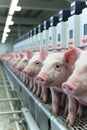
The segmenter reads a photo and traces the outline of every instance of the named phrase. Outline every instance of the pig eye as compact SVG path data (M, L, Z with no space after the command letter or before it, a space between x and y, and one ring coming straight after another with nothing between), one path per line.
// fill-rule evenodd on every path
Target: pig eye
M37 61L35 64L38 66L42 65L41 64L41 63Z
M55 69L58 70L60 68L60 64L56 64Z
M61 66L57 65L56 64L56 68L59 68Z
M38 62L36 62L36 65L40 65L40 63Z
M24 60L24 62L28 62L28 60Z

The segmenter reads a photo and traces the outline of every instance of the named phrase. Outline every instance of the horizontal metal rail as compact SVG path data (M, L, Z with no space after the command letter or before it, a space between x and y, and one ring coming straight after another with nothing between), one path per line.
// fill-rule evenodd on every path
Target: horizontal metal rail
M16 114L22 113L22 111L20 110L18 111L10 111L0 112L0 115L13 114L15 113Z
M18 98L12 98L6 99L2 98L4 99L0 99L0 102L5 101L12 101L21 100Z

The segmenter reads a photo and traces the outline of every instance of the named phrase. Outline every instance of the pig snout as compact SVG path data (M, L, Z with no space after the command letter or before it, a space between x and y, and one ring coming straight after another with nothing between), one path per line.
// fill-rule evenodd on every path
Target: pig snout
M26 74L28 74L28 71L25 69L23 69L22 72Z
M63 92L67 94L73 94L75 90L75 87L72 83L68 82L64 82L62 85Z
M38 84L43 85L44 85L45 81L45 79L42 75L38 75L38 77L37 75L35 79Z

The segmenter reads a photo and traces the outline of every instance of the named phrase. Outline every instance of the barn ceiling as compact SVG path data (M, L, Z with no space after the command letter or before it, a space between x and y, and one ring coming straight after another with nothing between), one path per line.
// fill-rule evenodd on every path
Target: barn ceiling
M21 36L26 33L31 29L35 27L39 24L43 22L44 20L48 19L52 16L59 12L62 9L69 9L70 7L70 3L74 0L19 0L18 6L21 6L22 8L20 12L15 12L13 16L14 25L12 25L10 26L11 32L8 33L9 35L7 39L7 41L11 41L10 40L14 42L19 36ZM11 2L11 0L0 0L0 42L2 38L3 31L5 24L9 9Z

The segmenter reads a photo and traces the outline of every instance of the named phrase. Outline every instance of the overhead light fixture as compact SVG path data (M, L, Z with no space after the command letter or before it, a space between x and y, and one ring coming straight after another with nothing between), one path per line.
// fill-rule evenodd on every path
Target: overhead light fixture
M3 36L7 38L8 36L8 34L7 33L2 34L5 35Z
M13 25L14 23L12 20L12 16L8 15L7 18L6 22L6 26Z
M10 32L12 30L8 27L10 26L5 26L4 31L5 32Z
M15 11L21 11L22 7L21 9L21 6L16 6Z
M12 15L13 15L15 11L20 11L21 9L21 7L16 5L18 4L18 0L12 0L11 3L9 11L9 13L7 14Z
M3 34L1 42L4 43L5 43L6 39L8 36L7 32L8 33L11 31L9 27L9 25L13 25L14 23L14 21L12 21L12 17L15 11L20 11L21 9L21 7L19 6L17 6L19 0L11 0L11 4L10 7L6 21L6 24L5 25Z

